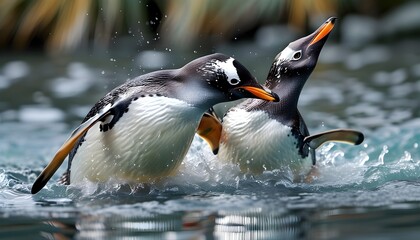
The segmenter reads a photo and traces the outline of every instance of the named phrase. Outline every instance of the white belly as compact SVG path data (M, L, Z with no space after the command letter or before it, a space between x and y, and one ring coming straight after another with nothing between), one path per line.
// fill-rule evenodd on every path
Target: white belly
M93 181L106 181L110 179L127 182L147 182L164 176L173 175L185 156L192 141L198 123L203 112L199 109L179 100L165 97L144 97L130 103L128 112L123 114L113 128L105 132L100 132L99 123L93 126L85 136L85 140L79 148L72 162L70 180L72 184L86 179Z
M294 177L307 174L311 168L311 162L309 158L302 159L299 153L296 143L297 140L292 135L291 128L269 118L268 114L262 111L258 111L248 112L242 109L236 109L233 111L229 111L223 120L223 129L221 142L218 157L222 160L238 164L242 171L255 173L257 174L261 173L265 170L271 170L278 169L288 171L292 171Z

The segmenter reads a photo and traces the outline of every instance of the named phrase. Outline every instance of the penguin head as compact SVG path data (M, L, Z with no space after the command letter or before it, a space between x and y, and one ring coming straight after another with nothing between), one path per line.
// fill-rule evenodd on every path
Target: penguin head
M332 29L333 29L336 18L331 16L325 23L319 27L316 31L309 35L292 42L281 52L275 58L270 70L266 85L271 89L282 81L299 81L302 87L315 67L321 51Z
M202 89L199 91L194 91L198 89L192 89L195 94L200 94L200 98L208 104L214 105L214 104L227 101L231 101L243 98L257 98L269 101L279 101L277 94L259 84L255 78L243 65L233 58L219 53L209 55L199 58L182 67L183 72L190 73L194 71L196 72L194 79L190 77L195 83L190 82L188 86L197 86Z

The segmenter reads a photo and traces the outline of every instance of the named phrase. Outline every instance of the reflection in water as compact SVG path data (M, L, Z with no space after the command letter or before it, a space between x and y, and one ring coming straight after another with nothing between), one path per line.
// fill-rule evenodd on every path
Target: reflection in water
M52 221L45 221L44 223L46 228L43 232L42 230L40 235L45 239L51 239L62 240L73 239L77 231L73 222L69 222L69 219L63 219L57 220L59 219ZM30 238L33 239L33 236Z
M303 216L303 212L289 213L285 212L267 211L267 209L257 208L251 208L247 210L221 210L217 213L208 213L196 211L190 212L178 212L167 214L141 214L133 216L128 216L113 214L106 215L82 214L72 223L65 219L43 222L43 225L38 226L34 225L31 227L39 228L43 236L54 239L69 239L75 237L79 239L87 239L110 238L141 236L139 237L159 239L163 238L178 239L210 239L214 238L221 239L293 239L305 237L309 225L307 218Z
M23 216L11 219L1 218L0 223L0 239L111 239L141 238L150 239L269 239L340 239L344 236L348 239L358 239L370 236L379 239L417 239L420 233L420 209L418 203L403 203L388 207L369 208L299 209L288 209L252 208L241 210L220 210L216 212L190 211L182 211L165 214L137 213L131 216L116 213L104 214L87 214L81 213L75 218L39 218Z
M298 214L292 214L283 212L265 210L261 208L249 208L251 209L232 211L220 211L216 220L215 233L215 237L222 239L292 239L299 238L306 235L305 232L307 224L305 218Z
M350 208L334 209L321 211L314 215L312 220L313 222L310 234L311 238L316 239L332 239L330 238L342 239L342 236L346 236L346 239L364 239L368 238L377 239L418 239L420 232L420 212L418 204L402 203L391 208L385 208L370 209L362 208L358 209Z
M74 219L64 218L56 219L52 220L49 218L41 219L33 217L20 216L22 217L4 218L0 218L0 239L12 239L16 240L37 239L72 239L76 232L74 225Z
M120 216L95 216L91 215L83 216L78 220L76 224L79 231L78 237L85 239L96 239L106 237L128 236L133 235L148 236L155 236L160 235L166 232L180 231L182 228L182 222L180 214L174 214L173 216L163 215L152 215L143 217L139 216L130 217Z
M155 238L175 238L179 239L204 237L212 235L214 223L214 216L211 214L205 214L201 212L176 212L169 214L141 214L133 216L117 215L113 214L109 215L83 215L77 220L76 225L78 232L76 237L84 239L92 239L127 236L137 236Z
M116 212L108 214L88 214L80 213L76 218L54 217L39 218L24 216L11 219L1 218L0 223L0 239L90 239L131 238L138 237L156 239L291 239L327 239L336 238L357 239L369 236L380 237L387 239L394 239L399 236L403 239L417 239L420 233L420 212L418 203L400 203L390 207L366 208L302 209L288 209L252 208L245 210L222 210L215 212L191 211L182 211L165 214L136 213L130 217Z

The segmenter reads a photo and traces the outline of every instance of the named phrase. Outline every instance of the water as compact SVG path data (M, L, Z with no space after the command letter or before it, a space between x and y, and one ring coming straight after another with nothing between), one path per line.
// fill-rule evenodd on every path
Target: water
M342 46L328 43L321 55L320 63L305 87L300 100L300 109L312 133L334 128L354 128L365 132L366 141L360 146L328 144L318 151L319 177L312 183L293 183L276 171L266 172L260 176L243 175L236 166L219 164L205 143L196 137L178 175L157 183L136 186L120 185L111 182L103 184L86 183L82 186L63 186L56 183L66 166L62 166L47 186L39 194L32 196L29 191L33 181L71 131L82 119L94 102L115 86L136 75L156 69L178 66L198 56L198 53L169 53L164 51L150 51L128 57L114 53L112 57L79 55L62 59L51 59L40 54L0 56L0 238L27 239L49 239L60 238L95 239L99 238L128 239L139 237L154 239L166 238L173 239L217 238L224 239L396 239L416 239L420 233L420 100L420 52L415 41L397 42L391 46L373 45L357 50L349 50ZM278 49L249 50L249 45L216 49L234 55L253 71L260 80L264 77ZM149 57L155 60L152 65L143 64ZM232 104L223 104L217 107L221 111Z

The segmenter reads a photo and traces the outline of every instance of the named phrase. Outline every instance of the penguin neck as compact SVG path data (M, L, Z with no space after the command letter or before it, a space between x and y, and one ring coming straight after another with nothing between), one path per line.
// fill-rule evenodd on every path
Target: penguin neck
M220 91L216 91L212 89L206 81L202 81L201 77L193 74L188 75L185 69L180 69L176 71L176 75L178 79L183 79L182 83L178 82L174 85L171 91L174 96L178 99L180 99L200 109L204 112L216 104L220 102L221 99L225 99L225 95Z
M288 112L293 113L297 112L297 108L300 95L303 87L306 81L304 80L298 79L294 79L282 78L284 79L277 80L276 79L275 84L270 86L270 88L273 92L277 93L280 99L280 100L277 104L281 105L281 109L278 110L283 111L290 111Z

